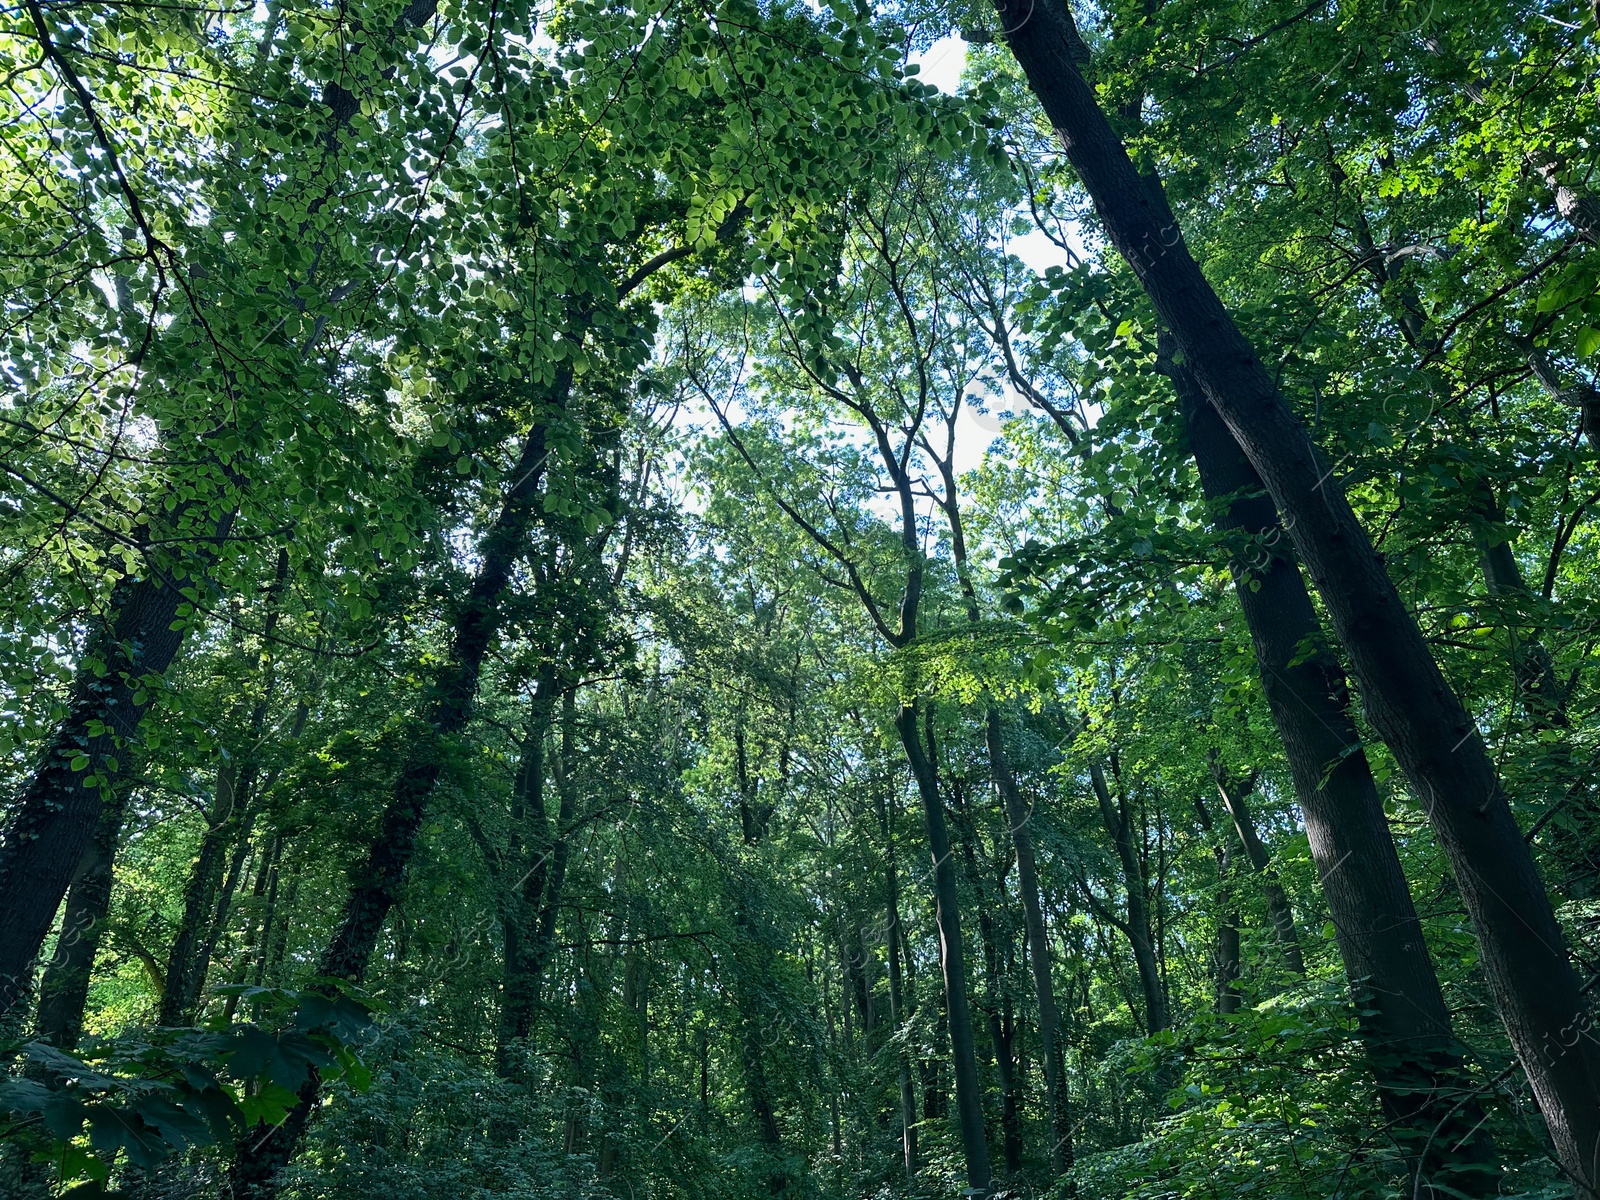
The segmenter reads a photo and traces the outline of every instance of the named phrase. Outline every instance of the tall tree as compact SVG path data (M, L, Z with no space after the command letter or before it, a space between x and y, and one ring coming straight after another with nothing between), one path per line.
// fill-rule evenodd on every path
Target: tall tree
M1010 45L1118 251L1138 277L1206 396L1263 479L1298 553L1310 571L1359 680L1368 713L1424 801L1484 947L1485 965L1503 1019L1548 1122L1561 1162L1586 1191L1600 1187L1600 1043L1589 1032L1588 1011L1554 914L1475 725L1448 684L1320 452L1189 253L1167 205L1140 176L1080 71L1089 54L1064 8L1026 13L1002 2L996 6Z

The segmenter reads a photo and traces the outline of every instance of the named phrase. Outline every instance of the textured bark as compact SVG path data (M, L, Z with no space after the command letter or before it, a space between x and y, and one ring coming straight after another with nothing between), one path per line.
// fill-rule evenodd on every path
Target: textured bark
M1600 203L1588 192L1564 179L1559 163L1547 159L1541 160L1530 160L1530 165L1545 184L1556 212L1591 245L1600 246Z
M1442 674L1330 468L1190 254L1160 194L1144 184L1078 69L1087 53L1064 8L996 0L1013 52L1092 200L1111 241L1137 275L1195 379L1259 474L1323 599L1337 636L1350 657L1369 717L1421 799L1480 939L1483 967L1506 1028L1544 1114L1559 1160L1588 1196L1600 1185L1600 1045L1559 925L1476 726Z
M0 933L0 1024L31 991L36 958L99 824L104 788L115 793L136 750L138 728L149 701L141 679L166 673L185 635L172 628L188 577L173 578L151 568L142 576L124 578L113 590L107 618L90 638L68 702L68 713L12 805L0 844ZM212 544L224 542L232 527L231 514L218 523ZM75 771L73 761L81 755L88 765Z
M1534 349L1528 355L1528 362L1541 386L1554 398L1578 408L1580 429L1593 451L1600 452L1600 390L1581 381L1571 387L1565 387L1548 357L1542 350Z
M1481 1119L1478 1104L1460 1097L1469 1088L1447 1010L1364 750L1350 714L1348 689L1342 668L1328 647L1304 580L1286 545L1276 510L1263 493L1258 475L1188 373L1179 369L1174 380L1201 484L1221 530L1251 539L1230 564L1269 709L1285 749L1315 863L1354 998L1385 1116L1410 1139L1421 1139L1437 1155L1462 1142ZM1493 1159L1487 1135L1479 1133L1454 1152L1467 1165ZM1470 1171L1454 1185L1471 1193L1486 1180ZM1431 1136L1442 1118L1456 1131L1449 1137ZM1432 1159L1421 1165L1430 1177L1445 1164Z
M75 1048L81 1033L94 963L110 908L114 861L128 800L125 787L104 805L96 833L68 896L56 949L46 967L41 983L37 1019L38 1038L69 1052Z

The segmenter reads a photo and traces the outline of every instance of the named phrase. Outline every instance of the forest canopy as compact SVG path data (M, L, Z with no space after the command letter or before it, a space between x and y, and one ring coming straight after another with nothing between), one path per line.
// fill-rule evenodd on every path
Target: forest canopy
M153 1200L751 1200L1600 1198L1600 110L1600 5L1574 0L895 0L19 0L0 16L0 1196Z

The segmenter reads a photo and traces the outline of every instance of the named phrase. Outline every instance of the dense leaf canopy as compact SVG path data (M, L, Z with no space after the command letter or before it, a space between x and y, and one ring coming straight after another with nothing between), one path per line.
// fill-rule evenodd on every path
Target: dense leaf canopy
M1589 1006L1600 971L1600 29L1600 8L1573 0L1134 0L826 5L775 0L21 0L0 15L0 1194L147 1198L742 1197L1595 1197L1600 1187L1600 1051Z

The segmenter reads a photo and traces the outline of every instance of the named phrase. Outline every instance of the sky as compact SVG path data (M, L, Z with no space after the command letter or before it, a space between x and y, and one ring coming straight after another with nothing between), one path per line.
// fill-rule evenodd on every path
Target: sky
M968 44L956 33L937 39L926 51L911 56L909 62L919 67L918 80L953 95L959 88L966 63ZM959 428L954 464L959 473L977 467L999 432L999 423L993 414L978 414L969 409ZM1062 250L1041 233L1035 231L1008 240L1006 248L1037 273L1042 274L1051 266L1067 266L1067 258ZM1021 409L1021 400L1014 399L1013 409Z
M926 51L912 56L910 62L920 67L919 80L948 93L953 93L957 90L967 57L967 43L957 34L950 34L938 40Z
M991 413L981 414L966 406L958 426L953 465L960 475L979 466L986 453L1000 436L1001 420L1026 407L1020 398L1008 394L999 404L991 404ZM937 39L926 51L912 55L909 61L919 66L918 80L951 94L958 92L967 59L968 44L956 33ZM1040 275L1053 265L1067 266L1066 254L1040 232L1008 238L1007 249ZM696 407L691 417L696 424L709 428L711 414ZM886 510L885 516L893 518L896 513Z

